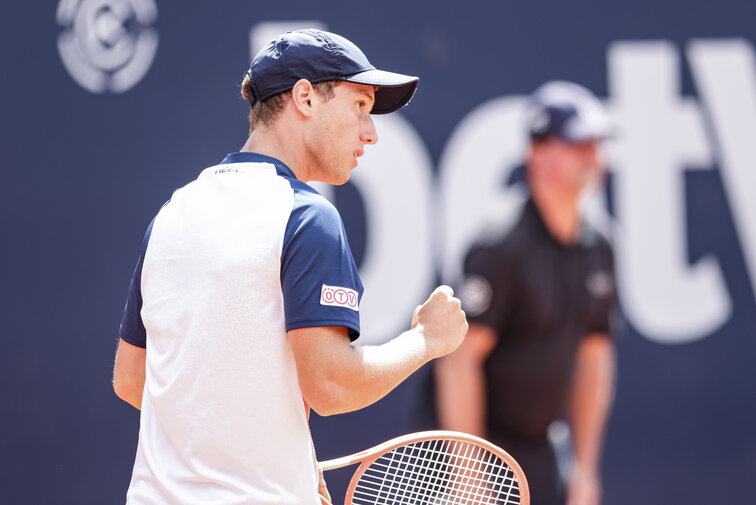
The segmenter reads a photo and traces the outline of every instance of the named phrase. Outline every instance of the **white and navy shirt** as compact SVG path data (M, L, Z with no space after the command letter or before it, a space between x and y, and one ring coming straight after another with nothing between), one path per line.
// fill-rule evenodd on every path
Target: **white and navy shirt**
M148 228L131 286L120 330L121 339L146 349L146 375L137 452L127 499L128 504L318 504L316 465L293 354L285 332L301 327L346 326L352 339L359 335L359 303L363 290L338 211L310 186L298 181L291 170L276 159L253 153L232 153L219 165L205 169L196 180L176 191Z

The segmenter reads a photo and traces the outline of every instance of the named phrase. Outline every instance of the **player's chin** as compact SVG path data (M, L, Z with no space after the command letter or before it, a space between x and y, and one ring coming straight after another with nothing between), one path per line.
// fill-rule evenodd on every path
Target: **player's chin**
M356 168L356 163L355 166L348 169L343 170L339 171L337 175L333 178L332 185L342 185L346 183L350 179L351 173L351 169Z
M344 164L344 168L340 171L340 175L346 178L343 182L345 182L349 179L351 175L351 171L358 167L358 158L354 156Z

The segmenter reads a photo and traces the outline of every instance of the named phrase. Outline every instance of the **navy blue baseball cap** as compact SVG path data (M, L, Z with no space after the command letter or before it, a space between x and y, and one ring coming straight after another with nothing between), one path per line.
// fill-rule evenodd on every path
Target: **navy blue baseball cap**
M531 140L544 140L550 137L557 137L572 143L579 143L610 138L617 134L615 125L598 99L587 88L571 82L561 81L551 81L542 85L531 95L527 118L527 127Z
M315 29L305 29L288 32L277 37L264 46L255 57L248 72L252 82L252 104L256 100L262 101L274 95L290 90L299 79L306 79L313 83L334 80L377 86L372 114L384 114L396 111L410 101L417 87L420 78L376 69L358 47L350 41L339 35Z

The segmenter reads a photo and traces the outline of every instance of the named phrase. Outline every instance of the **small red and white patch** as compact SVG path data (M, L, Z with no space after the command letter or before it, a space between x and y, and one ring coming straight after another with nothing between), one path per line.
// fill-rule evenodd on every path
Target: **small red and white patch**
M336 306L348 308L359 312L358 301L358 293L354 290L348 288L335 286L322 285L320 303L319 304L329 306Z

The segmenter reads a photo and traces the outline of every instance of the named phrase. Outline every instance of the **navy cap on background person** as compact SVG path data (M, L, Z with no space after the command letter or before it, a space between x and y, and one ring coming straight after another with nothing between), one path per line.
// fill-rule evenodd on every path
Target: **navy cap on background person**
M354 43L339 35L315 29L302 29L288 32L277 37L264 46L255 57L248 72L252 82L251 105L255 101L262 101L274 95L290 90L299 79L306 79L312 83L334 80L377 86L372 114L384 114L396 111L410 101L417 87L420 78L376 69L368 60L364 54Z
M532 140L544 140L553 136L558 137L572 143L579 143L606 139L615 135L615 126L604 107L591 91L580 85L565 81L551 81L542 85L531 94L527 117L528 134Z

